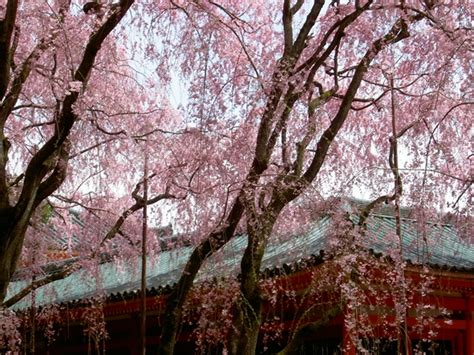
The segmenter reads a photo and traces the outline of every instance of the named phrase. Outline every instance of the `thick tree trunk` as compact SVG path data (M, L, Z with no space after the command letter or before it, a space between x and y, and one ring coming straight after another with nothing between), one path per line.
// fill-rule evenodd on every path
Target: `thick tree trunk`
M24 238L31 212L23 214L19 220L15 221L13 213L14 209L8 209L0 211L0 293L0 305L4 303L9 283L16 269L16 266L21 253Z
M235 317L236 329L230 337L229 343L230 353L235 355L244 354L255 354L258 340L259 331L262 319L262 309L263 303L262 292L260 286L260 271L261 263L264 253L267 239L271 233L279 211L276 214L273 210L272 213L263 213L261 216L254 213L249 213L247 226L248 236L248 243L241 262L241 277L240 288L241 292L240 297L235 307Z
M231 337L229 341L229 354L235 355L246 354L255 354L258 341L259 330L262 319L262 299L259 291L256 293L253 299L245 299L245 301L241 300L237 306L236 304L236 319L235 323L238 330Z
M243 206L238 196L226 221L226 226L214 232L199 245L192 253L186 265L178 282L171 293L167 298L164 321L159 345L158 354L163 355L173 355L177 333L181 318L184 302L192 287L195 278L199 270L203 263L208 257L221 248L231 239L240 220L243 214Z
M261 258L259 254L263 254L264 249L263 245L256 248L257 244L261 244L258 240L250 241L251 237L249 235L249 243L242 260L241 283L241 295L235 307L235 323L236 330L232 335L229 343L230 353L235 355L242 354L255 354L260 326L262 318L262 299L261 290L259 284L259 269ZM256 264L258 264L258 269L256 269Z

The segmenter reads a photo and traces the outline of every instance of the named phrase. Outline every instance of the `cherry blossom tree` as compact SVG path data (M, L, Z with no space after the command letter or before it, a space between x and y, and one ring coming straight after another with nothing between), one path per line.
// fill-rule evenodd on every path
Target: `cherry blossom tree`
M262 31L257 43L252 42L254 34L236 26L240 18L242 28L247 24L247 16L255 18L249 13L235 19L236 10L210 3L211 10L224 12L234 23L224 23L230 37L234 34L248 59L250 75L255 74L260 92L257 111L251 111L248 120L257 122L253 148L243 180L222 220L197 247L188 262L181 278L169 297L160 345L160 353L171 354L185 298L202 263L233 236L239 223L243 223L249 242L241 263L240 300L236 302L233 315L235 330L228 343L230 353L254 353L260 326L263 299L260 284L260 264L266 245L281 217L302 194L323 190L329 182L341 188L359 158L365 159L366 179L356 175L356 180L369 182L376 199L361 213L364 217L379 203L393 201L398 207L402 198L402 174L409 184L410 193L405 193L404 200L422 208L427 208L427 180L438 181L429 199L431 206L446 206L444 187L438 190L442 181L449 177L451 186L456 185L452 207L458 207L459 200L466 197L472 184L472 178L467 168L470 152L464 149L450 155L449 163L444 165L445 156L431 156L431 146L439 133L440 124L455 137L457 150L468 135L467 108L471 104L462 77L467 77L466 65L468 26L466 22L466 8L431 2L377 4L370 1L343 5L336 1L324 11L324 2L315 1L311 3L284 1L277 9L268 4L266 11L278 17L279 26L259 27L257 31ZM199 16L203 5L176 6L189 17ZM373 168L382 168L383 184L374 181ZM407 162L400 168L401 141ZM423 51L417 50L420 42L434 44ZM209 60L210 54L206 54L204 68L210 70ZM454 110L459 110L452 122L446 120ZM373 187L388 193L378 197ZM442 47L447 56L439 56ZM289 228L299 223L293 220Z
M4 300L7 287L21 253L24 237L32 215L39 205L59 187L65 179L71 152L71 133L81 117L83 108L86 104L85 92L90 95L88 99L92 100L97 91L87 91L89 82L98 82L99 70L95 71L101 65L95 63L102 53L108 52L111 56L116 48L106 40L125 16L134 1L121 1L113 6L105 7L98 13L88 17L69 1L24 5L14 0L1 4L0 38L1 56L0 63L1 132L0 201L0 228L1 232L0 247L0 300ZM103 55L103 65L107 68L107 55ZM12 144L22 142L23 146L12 148ZM26 141L21 137L27 132ZM100 84L94 89L101 90ZM21 150L26 150L27 154L22 154Z
M133 2L99 4L96 8L70 1L36 5L30 8L16 1L7 1L2 8L2 61L2 134L2 186L0 216L1 298L3 304L6 289L21 256L23 266L34 256L36 264L48 262L46 255L37 255L38 248L48 249L48 225L55 225L56 232L71 240L79 226L70 221L69 208L78 207L88 214L80 217L89 223L82 231L82 246L75 245L73 252L87 259L94 259L109 248L108 241L118 234L126 245L135 244L124 231L126 219L145 206L166 199L184 199L193 172L202 164L203 155L186 160L177 158L177 153L183 145L183 138L204 145L203 137L184 130L180 115L173 109L158 85L137 68L133 59L133 32L139 28L128 14ZM51 278L39 279L30 287L6 302L6 306L13 304L37 287L72 272L74 268L69 268ZM151 172L146 178L152 187L147 202L143 198L143 159L146 154L150 156Z
M89 261L101 252L137 252L138 222L132 215L146 205L170 199L171 212L180 231L191 236L195 247L180 278L168 297L159 349L160 354L172 354L187 299L199 270L206 260L240 232L248 234L248 244L241 262L240 281L228 283L239 290L238 297L227 297L224 324L233 324L220 341L231 354L254 353L262 323L262 306L268 290L261 284L260 265L269 238L303 231L320 201L330 196L345 196L361 190L374 201L360 211L360 225L350 225L352 239L364 234L364 222L373 208L382 203L393 204L397 212L402 203L420 209L420 224L434 216L428 213L448 208L460 217L470 214L472 174L469 168L472 155L467 143L470 127L468 114L472 98L469 65L469 5L424 0L409 2L341 1L144 1L139 3L123 0L116 4L63 2L21 7L18 1L10 0L1 8L0 43L1 154L0 181L0 302L4 300L8 284L23 250L24 260L32 260L39 233L34 233L51 209L66 211L74 203L87 210L87 228L82 230L85 248L82 267L93 267ZM338 276L344 280L359 264L353 248ZM299 335L311 327L296 331L286 350L289 354L299 346ZM154 193L146 202L143 195L144 178L153 185ZM45 279L10 301L10 305L51 279ZM150 160L150 174L144 177L141 164L146 153ZM84 187L92 186L93 197L84 194ZM185 92L184 98L175 100L178 91ZM65 222L71 236L74 226ZM67 213L58 215L59 225ZM64 277L73 267L56 277Z
M27 6L17 1L7 1L1 5L2 71L1 81L2 147L0 222L1 289L0 300L4 307L11 306L39 287L68 275L80 267L93 268L105 253L127 255L138 253L137 222L131 215L145 206L167 199L183 200L190 192L198 197L180 211L188 220L200 218L199 212L204 204L213 207L216 203L207 187L216 185L217 173L221 182L226 182L225 174L237 176L234 166L222 167L218 156L229 146L212 147L213 137L195 123L195 116L187 126L182 114L172 107L160 86L160 79L165 86L169 76L163 71L151 78L136 65L133 53L140 52L139 61L149 58L171 59L165 54L156 58L152 43L133 37L150 29L144 21L136 21L138 16L170 10L169 2L145 4L127 17L133 1L114 3L81 3L65 1ZM79 243L65 253L69 256L81 255L78 263L68 264L60 271L44 277L39 266L49 261L49 248L59 247L50 244L51 224L55 231L71 241L77 233L81 236ZM19 263L30 267L32 280L30 285L5 301L8 284ZM141 163L146 154L150 161L150 173L146 178L151 190L146 201L142 193L144 181ZM81 217L81 228L72 221L68 212L72 205L87 211ZM13 319L9 324L17 324L8 311L2 312L2 320ZM204 228L206 224L194 222L189 227L200 224Z

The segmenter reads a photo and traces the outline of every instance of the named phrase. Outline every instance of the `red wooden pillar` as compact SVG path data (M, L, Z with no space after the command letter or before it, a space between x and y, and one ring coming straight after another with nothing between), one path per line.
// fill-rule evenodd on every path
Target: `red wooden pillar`
M474 297L472 296L467 296L466 319L466 354L470 355L474 355Z
M140 353L139 349L140 347L140 341L139 343L140 333L139 331L140 327L140 319L136 316L138 315L132 315L131 318L129 325L130 324L131 331L130 336L130 351L131 355L139 355Z
M453 343L453 348L454 346L453 353L456 354L463 354L464 352L464 341L463 332L459 330L455 337L455 341Z

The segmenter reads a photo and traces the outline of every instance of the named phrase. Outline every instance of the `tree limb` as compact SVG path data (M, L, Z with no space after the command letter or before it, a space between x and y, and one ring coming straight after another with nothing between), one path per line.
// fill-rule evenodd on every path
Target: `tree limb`
M389 45L397 42L409 36L407 25L404 19L399 18L388 33L383 37L374 42L357 66L353 78L350 83L343 100L337 113L330 125L324 132L317 144L316 152L312 161L302 178L305 185L314 180L320 169L325 159L328 150L333 140L347 118L352 102L362 81L363 77L371 62L379 52Z
M53 171L50 176L46 179L39 185L33 205L35 209L45 198L46 198L59 188L65 179L66 178L69 158L69 153L71 145L67 138L65 142L62 146L57 159L56 165Z
M10 91L5 97L1 106L0 107L0 128L4 125L8 117L11 113L14 107L17 102L23 86L27 79L34 65L42 55L46 49L48 49L53 40L54 37L48 37L42 39L35 47L26 59L21 66L21 68L16 75L13 80Z
M15 26L18 6L18 0L8 0L5 13L5 18L0 21L0 100L2 100L7 90L10 78L11 61L12 59L10 44Z
M284 0L283 7L283 18L284 40L284 52L283 56L290 56L292 51L293 45L293 35L292 18L293 14L290 7L291 0Z
M314 0L313 5L295 41L294 45L292 49L293 55L299 56L305 47L307 43L308 37L311 30L314 26L324 5L324 0ZM290 10L293 15L302 4L297 4Z
M2 305L3 307L7 308L12 306L28 295L28 294L37 289L45 285L55 281L60 280L65 278L71 274L76 270L75 264L70 264L59 271L55 272L44 277L40 279L35 280L27 286L17 293L5 301Z

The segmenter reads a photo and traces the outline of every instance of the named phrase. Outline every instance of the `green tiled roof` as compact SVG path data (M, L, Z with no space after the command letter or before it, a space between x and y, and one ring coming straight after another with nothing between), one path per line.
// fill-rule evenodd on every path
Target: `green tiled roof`
M36 291L35 302L37 306L53 303L65 303L85 299L99 295L119 297L124 294L136 292L140 289L140 259L124 262L117 260L98 265L95 274L88 270L80 270L61 280L56 281ZM460 238L451 225L426 224L424 236L417 232L416 221L408 219L402 219L403 255L408 260L415 264L425 263L457 270L461 269L474 270L474 246L468 241ZM308 233L283 240L270 239L262 263L262 269L272 269L299 262L330 248L331 217L325 216L312 225ZM192 251L192 247L184 247L173 250L164 251L147 259L147 284L150 290L174 284L177 280ZM207 261L199 273L196 281L238 273L241 257L247 241L246 236L240 235L235 237L220 251ZM367 236L363 242L365 248L384 254L396 247L397 240L394 235L396 219L392 216L375 214L369 217ZM30 280L20 280L11 282L7 295L13 295L27 285ZM31 306L31 299L25 298L12 308L21 309ZM352 221L357 222L357 217L351 216Z

